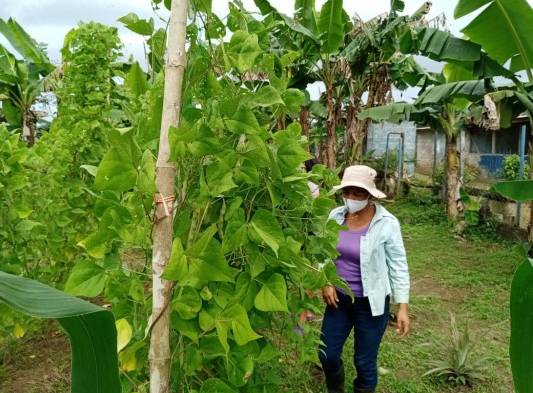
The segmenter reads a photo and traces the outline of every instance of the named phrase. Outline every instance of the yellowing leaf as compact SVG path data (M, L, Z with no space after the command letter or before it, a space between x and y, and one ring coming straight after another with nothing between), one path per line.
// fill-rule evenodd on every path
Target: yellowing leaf
M127 346L130 341L132 337L132 329L130 325L125 318L116 321L117 337L117 352L119 352Z
M15 324L13 331L13 336L17 338L21 338L25 336L26 330L23 326L17 323L18 324Z
M120 366L121 370L125 371L126 372L134 371L137 367L137 363L136 352L124 352L119 354Z

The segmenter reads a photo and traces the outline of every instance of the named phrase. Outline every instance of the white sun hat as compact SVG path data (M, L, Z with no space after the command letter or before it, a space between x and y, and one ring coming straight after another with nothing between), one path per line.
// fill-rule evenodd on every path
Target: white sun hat
M332 189L336 191L346 187L356 187L363 188L376 198L386 198L386 194L378 189L375 184L375 179L377 172L373 168L363 165L354 165L346 168L340 185L334 186Z

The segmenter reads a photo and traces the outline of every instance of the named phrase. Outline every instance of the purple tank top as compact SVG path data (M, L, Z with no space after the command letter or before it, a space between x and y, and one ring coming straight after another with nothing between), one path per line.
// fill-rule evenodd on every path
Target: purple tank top
M337 249L340 254L335 262L338 275L345 280L356 297L363 297L363 288L361 279L360 258L360 243L361 237L365 235L368 230L368 226L356 231L349 230L345 231L340 231L339 236L339 242L337 246Z

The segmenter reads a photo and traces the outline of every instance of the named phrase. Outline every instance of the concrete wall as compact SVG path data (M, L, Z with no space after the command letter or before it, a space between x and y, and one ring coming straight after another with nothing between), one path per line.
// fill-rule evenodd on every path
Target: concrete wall
M416 172L431 176L433 169L434 143L434 131L428 128L418 128L416 135ZM443 133L438 133L436 142L437 148L437 166L443 166L445 154L445 137Z
M400 124L384 123L371 123L368 130L366 152L374 151L374 157L382 157L385 153L387 135L391 132L400 132L404 134L404 171L409 176L414 175L415 167L416 143L416 127L414 122L403 122ZM399 135L391 135L389 139L389 151L399 148ZM388 168L394 168L391 162Z

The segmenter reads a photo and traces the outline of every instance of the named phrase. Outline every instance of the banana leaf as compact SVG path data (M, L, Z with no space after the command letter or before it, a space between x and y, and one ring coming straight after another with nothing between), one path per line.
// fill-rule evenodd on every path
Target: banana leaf
M533 201L533 180L518 180L516 181L505 181L496 183L492 186L492 190L510 199L521 201Z
M531 80L531 70L533 66L533 28L533 10L527 0L459 0L454 13L455 18L459 18L477 11L487 6L461 31L474 42L480 44L487 53L503 65L507 60L512 59L511 70L515 71L526 69Z
M0 302L24 314L39 318L56 319L69 335L72 353L71 388L71 393L121 393L121 388L118 371L117 344L117 334L113 315L110 311L75 297L70 296L58 290L33 280L5 273L0 271Z
M518 268L513 277L511 288L511 330L510 349L511 365L514 385L517 393L528 393L533 392L533 374L532 370L533 358L533 267L530 261L526 259Z

